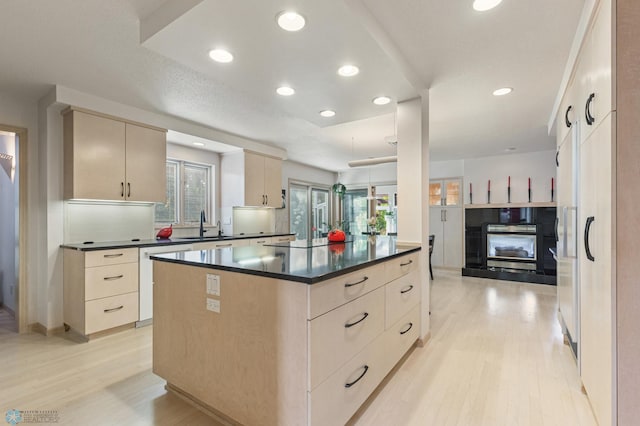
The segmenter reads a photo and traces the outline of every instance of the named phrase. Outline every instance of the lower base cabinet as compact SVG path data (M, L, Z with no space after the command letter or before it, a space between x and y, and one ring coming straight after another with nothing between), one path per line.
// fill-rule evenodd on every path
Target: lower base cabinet
M378 337L309 394L309 404L311 425L344 425L367 399L380 383L418 338L419 307L415 306L407 315Z
M166 380L169 388L205 408L243 425L307 425L320 426L343 425L348 421L419 338L421 275L416 251L347 274L311 285L285 280L155 260L153 372ZM207 274L216 274L220 283L219 296L206 295ZM207 297L216 299L218 308L216 313L205 309Z
M121 326L135 323L139 317L139 293L138 248L133 248L120 249L84 251L64 249L64 321L66 330L70 328L79 333L86 336Z

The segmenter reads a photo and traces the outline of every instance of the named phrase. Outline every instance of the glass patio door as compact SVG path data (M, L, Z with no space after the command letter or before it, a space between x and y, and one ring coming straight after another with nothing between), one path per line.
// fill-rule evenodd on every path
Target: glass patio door
M343 206L344 212L344 221L343 228L346 233L352 235L360 235L364 232L367 232L368 205L367 194L367 189L359 189L357 190L349 190L345 193Z
M290 183L290 232L296 234L296 240L318 238L326 235L331 220L330 215L330 200L328 188L321 188L310 185Z

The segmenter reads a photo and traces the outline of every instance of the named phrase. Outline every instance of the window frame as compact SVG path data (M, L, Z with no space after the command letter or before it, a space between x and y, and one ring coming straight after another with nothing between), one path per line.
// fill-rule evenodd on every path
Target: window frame
M176 187L175 201L176 207L176 222L158 222L154 216L154 221L157 226L164 226L170 224L176 227L192 227L200 221L185 221L185 201L186 169L190 166L197 169L201 169L205 170L206 174L207 185L205 205L205 224L209 224L213 223L214 219L211 215L215 208L214 204L215 196L214 180L215 172L215 165L211 164L173 158L166 158L166 164L172 163L177 165Z

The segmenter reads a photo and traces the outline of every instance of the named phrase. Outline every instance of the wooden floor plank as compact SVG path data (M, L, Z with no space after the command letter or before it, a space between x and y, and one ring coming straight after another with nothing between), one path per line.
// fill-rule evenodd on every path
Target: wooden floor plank
M431 311L432 337L424 348L413 348L402 364L350 422L352 426L386 426L547 425L588 426L595 425L586 397L581 391L576 365L563 339L556 317L555 287L463 277L453 272L436 271L436 279L432 282ZM17 335L10 324L7 312L0 311L0 415L12 408L23 410L57 410L61 425L220 425L205 414L164 388L165 382L151 372L152 327L133 329L80 344L69 335L47 337L35 334Z

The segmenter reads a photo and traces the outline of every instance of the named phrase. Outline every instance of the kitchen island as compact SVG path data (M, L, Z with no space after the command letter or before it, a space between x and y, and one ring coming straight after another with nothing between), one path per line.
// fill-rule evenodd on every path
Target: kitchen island
M199 405L214 415L235 423L250 425L341 425L351 417L419 337L422 269L418 261L419 247L397 247L395 237L354 237L345 243L329 243L324 239L267 245L174 253L153 256L155 284L154 297L153 372L167 380L167 388Z

